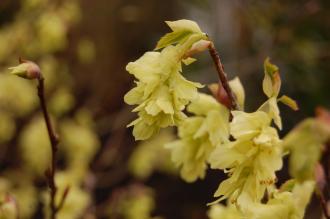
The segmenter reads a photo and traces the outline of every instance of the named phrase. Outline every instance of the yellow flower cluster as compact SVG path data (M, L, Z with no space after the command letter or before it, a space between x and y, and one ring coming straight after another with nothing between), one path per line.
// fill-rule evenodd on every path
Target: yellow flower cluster
M165 47L162 51L147 52L140 58L134 62L130 62L125 69L137 79L136 84L137 86L127 93L124 98L126 103L132 105L139 105L132 111L138 113L139 118L132 122L129 126L134 126L133 133L136 140L144 140L149 138L159 131L160 128L177 125L186 118L185 114L182 112L188 103L197 98L197 88L202 88L201 84L192 82L187 80L181 75L182 71L182 63L191 64L191 58L186 58L185 53L191 48L193 44L205 38L205 34L202 33L195 22L184 20L173 22L168 22L168 25L172 28L173 32L166 35L158 42L157 49ZM175 45L171 44L178 43Z
M171 150L172 154L172 160L177 166L181 168L181 175L186 181L191 182L195 181L198 178L204 178L207 167L207 160L211 152L214 150L215 146L228 141L229 134L228 132L229 110L219 103L211 96L204 94L200 94L198 100L190 104L187 109L189 113L194 113L196 116L189 117L182 122L179 127L179 135L180 139L165 145L165 146Z
M277 190L272 193L272 197L265 204L261 203L254 203L244 212L239 211L234 205L230 204L226 206L220 205L219 204L211 206L208 215L210 219L265 219L263 218L272 219L302 219L304 216L306 206L308 203L313 191L314 187L314 181L306 181L305 183L299 184L294 185L292 191L281 191Z
M164 49L160 52L148 52L136 61L128 64L126 69L138 79L137 86L127 93L125 97L125 102L131 105L139 105L132 111L138 113L139 118L131 123L134 127L133 134L137 140L143 140L152 136L162 128L169 126L177 126L179 139L165 145L171 152L172 161L180 170L181 177L188 182L192 182L200 178L204 178L208 164L211 168L223 170L228 176L227 180L222 181L214 195L217 199L213 204L224 200L228 201L227 207L219 205L213 205L209 213L210 219L236 218L259 219L263 218L278 219L301 219L304 215L304 211L314 189L313 173L321 154L320 149L325 140L330 138L330 128L317 120L306 120L284 139L284 143L279 137L278 130L272 126L273 121L278 129L282 129L282 123L278 106L278 102L282 102L294 110L298 109L297 103L286 95L279 97L281 82L279 68L271 63L267 57L264 63L264 70L263 91L268 99L254 113L243 112L245 97L244 89L238 78L228 83L235 95L240 110L230 111L210 95L199 94L197 90L202 85L188 81L181 75L182 69L181 62L191 61L187 56L204 50L210 42L195 23L187 20L181 20L167 23L174 32L165 35L157 44L156 49ZM286 184L279 189L274 185L277 180L275 172L282 168L282 157L289 150L292 154L290 161L290 172L297 182L288 189ZM210 88L213 94L219 94L219 85L212 85ZM191 116L187 117L184 113L185 108ZM304 153L307 148L310 154Z
M228 198L239 206L246 207L253 202L258 202L263 198L265 191L268 186L273 185L276 180L275 171L281 169L282 165L282 157L279 137L275 128L270 127L271 119L265 112L259 111L252 113L247 113L239 111L232 111L233 119L230 125L230 133L236 140L219 146L210 154L210 159L211 168L227 170L225 171L229 174L229 178L222 182L219 187L214 196L220 198L218 201Z

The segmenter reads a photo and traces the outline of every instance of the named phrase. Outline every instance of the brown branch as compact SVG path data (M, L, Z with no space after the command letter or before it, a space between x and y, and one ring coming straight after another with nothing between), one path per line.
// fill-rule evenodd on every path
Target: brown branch
M225 74L224 68L219 55L214 46L213 42L211 42L208 48L209 50L210 55L212 58L216 68L218 75L220 81L222 86L226 92L228 96L230 103L230 107L229 105L230 110L237 110L239 109L239 105L237 103L236 98L229 85L226 73Z
M57 208L56 206L55 199L57 191L57 188L55 180L56 166L56 154L58 149L58 145L59 141L57 136L51 123L50 117L46 106L46 102L44 93L44 79L41 75L38 79L38 95L43 114L47 129L51 145L51 168L47 169L45 174L48 182L48 186L50 190L50 195L51 200L50 201L51 219L56 219Z

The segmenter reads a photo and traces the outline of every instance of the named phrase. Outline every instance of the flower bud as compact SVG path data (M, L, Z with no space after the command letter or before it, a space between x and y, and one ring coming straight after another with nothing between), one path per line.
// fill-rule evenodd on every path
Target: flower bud
M190 57L198 53L200 53L208 49L211 43L210 41L206 40L201 40L193 44L191 48L185 53L185 57Z
M210 84L208 87L213 95L218 101L229 109L231 108L231 103L229 97L227 93L223 87L220 83L213 83L215 84Z
M38 65L31 61L27 61L23 60L20 59L20 64L17 66L8 68L11 70L11 74L13 74L26 79L36 79L41 77L41 71Z

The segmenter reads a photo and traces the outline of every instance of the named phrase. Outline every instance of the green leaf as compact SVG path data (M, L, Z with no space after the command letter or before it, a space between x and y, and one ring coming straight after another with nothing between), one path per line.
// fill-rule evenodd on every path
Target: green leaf
M180 20L174 21L166 21L166 23L172 30L173 31L181 31L183 30L195 33L202 33L202 32L197 23L193 21L184 19Z
M155 50L158 50L163 48L169 45L177 44L178 43L182 43L186 40L188 39L189 35L193 34L192 33L192 32L185 30L179 30L181 31L176 31L169 33L168 33L161 38L158 42L156 46Z
M158 42L155 49L156 50L163 48L169 45L177 44L181 44L185 42L192 34L203 35L203 34L199 27L195 22L188 20L180 20L176 21L166 21L166 24L170 27L173 32L169 33L168 33L161 38Z

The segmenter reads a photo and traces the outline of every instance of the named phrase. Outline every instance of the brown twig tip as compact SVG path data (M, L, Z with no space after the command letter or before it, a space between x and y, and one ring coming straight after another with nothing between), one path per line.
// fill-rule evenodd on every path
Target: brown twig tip
M208 47L210 55L212 58L216 68L220 82L224 90L227 94L230 103L228 108L231 110L238 110L239 108L239 104L238 106L237 101L235 95L230 87L227 77L226 73L225 73L223 64L222 63L219 55L218 52L217 52L213 42L211 42Z

